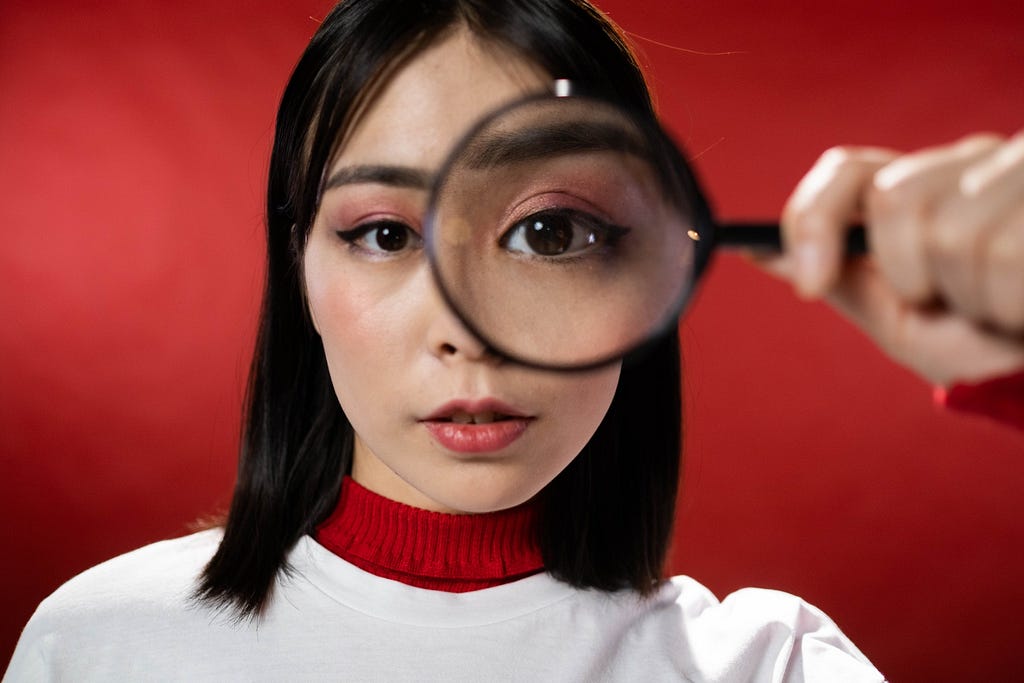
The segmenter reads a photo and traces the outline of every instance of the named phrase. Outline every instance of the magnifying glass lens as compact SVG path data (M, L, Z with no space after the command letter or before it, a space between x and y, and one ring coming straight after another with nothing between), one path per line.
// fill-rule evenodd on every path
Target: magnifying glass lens
M673 323L690 290L695 270L697 231L663 134L614 106L598 100L550 97L526 100L484 120L454 150L436 184L428 220L428 244L436 277L446 298L468 327L496 351L525 364L553 368L589 367L618 358Z

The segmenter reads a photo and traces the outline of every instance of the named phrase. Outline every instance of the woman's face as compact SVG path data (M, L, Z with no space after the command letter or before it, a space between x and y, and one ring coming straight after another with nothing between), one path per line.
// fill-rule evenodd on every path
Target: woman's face
M480 42L468 30L458 30L403 64L376 93L348 133L327 174L326 189L304 253L305 279L311 315L322 340L335 392L355 431L353 478L362 485L392 499L422 508L444 511L482 512L508 508L529 500L569 464L593 434L611 402L619 374L618 365L586 373L558 374L527 369L492 357L447 308L433 282L422 245L421 230L430 179L454 143L473 121L497 106L549 85L550 77L534 65L501 48Z

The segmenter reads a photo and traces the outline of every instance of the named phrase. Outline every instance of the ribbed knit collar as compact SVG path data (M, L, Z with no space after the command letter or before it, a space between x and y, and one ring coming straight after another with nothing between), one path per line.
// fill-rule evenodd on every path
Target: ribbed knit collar
M414 586L450 592L465 592L499 585L542 571L543 564L535 533L535 507L527 504L512 509L483 514L448 514L423 510L390 500L368 490L346 476L343 482L338 504L332 514L317 528L316 541L347 561L368 572Z

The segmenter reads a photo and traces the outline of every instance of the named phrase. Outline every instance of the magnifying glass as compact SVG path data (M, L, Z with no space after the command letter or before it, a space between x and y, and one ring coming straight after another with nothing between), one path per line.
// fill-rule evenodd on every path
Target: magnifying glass
M558 81L554 94L533 95L508 105L483 118L456 144L435 180L425 222L426 247L440 291L463 323L495 353L527 366L563 370L586 369L613 362L655 340L675 323L691 297L714 249L725 246L780 250L779 225L716 225L695 176L677 146L650 116L640 115L603 100L572 94L566 81ZM863 230L854 230L848 240L847 252L864 252Z

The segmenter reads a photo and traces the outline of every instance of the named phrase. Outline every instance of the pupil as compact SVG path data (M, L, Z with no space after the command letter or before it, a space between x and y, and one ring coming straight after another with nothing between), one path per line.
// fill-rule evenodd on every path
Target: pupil
M572 242L572 227L567 217L549 216L542 219L536 219L526 227L526 241L532 250L538 254L548 256L562 254L569 248Z
M406 245L408 238L408 234L403 226L381 226L377 232L377 240L380 247L387 251L399 251Z

